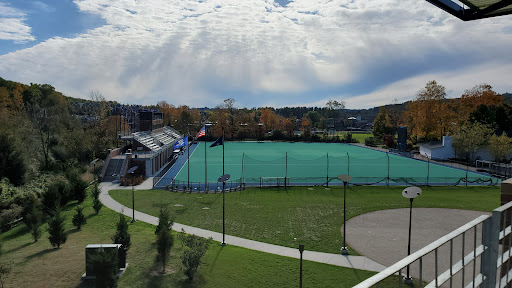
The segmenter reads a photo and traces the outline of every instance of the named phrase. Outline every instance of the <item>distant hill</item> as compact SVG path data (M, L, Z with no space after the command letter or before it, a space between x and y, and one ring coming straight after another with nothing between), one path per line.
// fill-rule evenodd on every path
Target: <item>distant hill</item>
M512 105L512 93L504 93L502 94L504 98L504 102L509 105Z

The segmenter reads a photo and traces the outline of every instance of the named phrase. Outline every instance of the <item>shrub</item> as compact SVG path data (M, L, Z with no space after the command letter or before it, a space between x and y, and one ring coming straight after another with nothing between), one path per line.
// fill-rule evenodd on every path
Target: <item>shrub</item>
M97 198L93 200L93 209L94 209L96 214L98 214L101 209L103 205L99 199Z
M37 242L40 237L42 233L40 226L41 226L41 219L43 218L43 214L40 208L34 207L31 212L24 217L24 221L27 226L31 232L31 234L34 240L34 242Z
M394 136L395 135L384 135L383 138L384 144L389 148L396 148L397 142L396 144L396 140Z
M199 237L195 235L187 235L183 229L179 235L181 242L187 247L181 257L182 263L185 268L184 272L191 281L194 275L197 271L198 267L202 264L201 259L208 249L211 242L212 238L207 239Z

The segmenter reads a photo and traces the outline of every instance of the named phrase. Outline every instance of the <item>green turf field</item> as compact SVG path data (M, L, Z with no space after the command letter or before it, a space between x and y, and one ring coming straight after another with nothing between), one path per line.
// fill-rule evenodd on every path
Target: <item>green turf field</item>
M335 183L339 183L335 178L342 173L354 177L353 183L374 183L386 181L389 177L391 183L426 183L435 184L452 184L457 182L461 179L466 179L466 171L445 166L426 162L342 143L300 143L278 142L226 142L224 146L224 153L225 173L230 174L232 179L238 179L242 178L245 183L260 183L260 177L289 177L291 182L296 184L300 183L309 184L326 182L328 178ZM223 146L209 148L210 142L205 145L202 141L192 154L189 161L182 169L175 179L179 181L205 182L205 162L207 167L208 182L215 183L222 174L223 152ZM490 180L489 176L469 172L467 175L470 182L480 179ZM190 163L190 178L188 175ZM205 160L205 149L207 156Z
M305 244L308 250L337 253L342 245L342 237L340 231L343 221L343 188L338 186L327 190L323 187L294 187L287 189L251 188L238 192L226 193L226 234L289 247L295 247L300 243ZM222 232L222 193L181 193L162 190L148 190L146 191L135 191L135 205L139 211L157 216L160 207L168 207L176 222L218 232ZM495 186L481 187L423 187L423 194L414 201L414 207L437 208L450 208L471 210L488 211L500 206L500 188ZM350 218L364 213L386 209L403 208L409 207L409 201L401 195L404 186L350 186L347 190L347 217ZM131 207L131 190L116 190L109 193L114 199L127 207Z

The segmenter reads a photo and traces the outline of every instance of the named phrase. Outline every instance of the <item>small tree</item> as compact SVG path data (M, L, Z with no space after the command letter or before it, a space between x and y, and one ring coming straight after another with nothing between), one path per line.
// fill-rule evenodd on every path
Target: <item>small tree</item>
M28 228L30 229L34 242L37 242L40 237L42 233L40 226L41 226L41 220L43 216L43 214L41 210L35 207L31 212L24 217L24 220Z
M93 209L95 210L96 214L98 214L103 205L99 199L99 197L101 190L100 191L98 182L95 182L91 191L91 195L93 199Z
M170 217L169 210L161 208L159 215L159 223L156 229L155 233L157 236L157 247L158 257L162 264L162 268L163 268L162 272L165 273L165 266L169 256L170 250L172 248L174 241L173 236L171 233L171 229L173 222Z
M118 270L118 260L114 250L104 250L104 251L93 253L95 254L90 255L88 265L93 268L91 269L96 277L96 288L112 288L117 287L117 281L116 274Z
M94 209L96 214L98 214L101 209L103 205L99 199L94 199L93 202L93 209Z
M185 251L181 257L182 263L185 268L184 272L191 281L194 275L197 271L198 267L202 264L201 259L208 249L211 242L212 238L207 239L199 237L195 235L187 235L183 229L179 236L181 241L186 247Z
M61 244L65 243L67 239L67 234L65 233L64 226L64 220L65 220L62 216L60 212L60 209L57 209L54 214L50 219L48 225L48 230L49 236L48 238L52 246L55 247L59 248Z
M495 161L499 162L503 160L508 158L511 152L511 145L510 147L511 140L506 134L504 131L501 136L496 136L498 135L494 134L490 137L488 146L490 154L492 155Z
M80 230L83 225L87 222L85 217L83 213L83 207L79 206L77 206L76 213L73 217L72 222L76 229Z
M130 235L128 232L128 225L125 217L121 214L118 216L120 216L119 220L116 225L117 227L116 233L112 236L112 240L114 244L120 244L122 245L120 251L119 249L119 253L121 253L120 257L122 257L122 259L126 260L127 252L131 245Z

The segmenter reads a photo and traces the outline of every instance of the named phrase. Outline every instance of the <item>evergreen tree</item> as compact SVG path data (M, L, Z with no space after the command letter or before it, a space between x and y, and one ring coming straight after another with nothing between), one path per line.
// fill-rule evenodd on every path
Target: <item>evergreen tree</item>
M35 207L31 212L24 217L24 221L31 232L31 234L34 240L34 242L37 242L40 237L42 233L40 226L41 226L41 220L43 216L43 214L41 210Z
M116 274L118 270L118 259L116 259L116 255L114 249L109 249L101 252L97 252L91 255L90 256L88 265L91 265L93 273L96 277L95 281L97 288L113 288L117 287L117 281Z
M103 205L99 199L97 198L93 200L93 209L95 210L96 214L98 214Z
M171 229L173 222L171 218L168 210L161 208L159 215L159 223L155 232L157 236L157 247L158 257L162 264L163 272L165 272L165 268L169 255L171 249L173 245L174 241L173 235L171 233Z
M53 247L55 247L59 248L61 244L65 243L67 239L67 234L65 233L64 224L64 218L61 214L59 209L57 209L54 214L50 219L48 225L48 230L49 236L48 238Z
M81 206L77 206L76 213L73 217L72 222L75 227L79 230L80 230L83 225L87 222L85 217L83 213L83 209Z
M120 213L120 218L116 225L117 227L116 233L112 236L112 240L114 244L120 244L122 245L120 251L119 249L120 257L121 258L125 260L126 260L127 252L131 245L130 236L128 232L128 224L125 217L121 214Z

